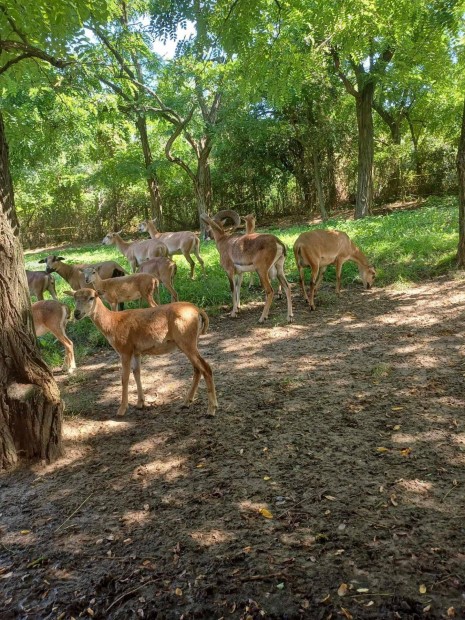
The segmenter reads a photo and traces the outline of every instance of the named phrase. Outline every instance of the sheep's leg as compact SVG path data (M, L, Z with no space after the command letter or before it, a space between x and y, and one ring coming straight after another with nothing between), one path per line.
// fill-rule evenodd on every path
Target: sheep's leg
M279 260L276 264L277 277L281 285L285 292L287 300L287 319L289 323L293 321L293 312L291 294L290 287L284 273L284 257L283 260Z
M190 255L187 251L185 252L183 252L183 254L190 266L190 278L193 279L194 277L195 264Z
M128 355L121 355L121 365L122 397L120 406L117 412L117 416L124 416L126 412L128 405L128 385L131 367L131 360L132 356Z
M144 395L141 380L141 360L140 355L134 355L131 361L131 365L134 378L136 383L137 389L138 400L135 408L141 409L145 407Z
M264 308L258 323L262 323L268 318L269 312L274 295L273 287L271 285L267 268L266 269L258 271L258 273L260 280L265 292L266 298Z

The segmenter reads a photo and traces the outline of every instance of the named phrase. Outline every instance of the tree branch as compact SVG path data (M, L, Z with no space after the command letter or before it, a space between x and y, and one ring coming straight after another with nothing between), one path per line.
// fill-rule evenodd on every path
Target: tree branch
M27 44L28 43L27 39L25 35L17 26L14 20L9 16L5 6L4 5L0 5L0 9L4 14L13 31L23 42Z
M331 47L330 50L336 72L343 83L348 93L357 98L359 97L359 94L352 83L342 71L340 67L340 58L338 53L334 47Z
M0 67L0 75L7 71L11 66L19 62L24 59L33 57L30 55L32 54L24 53L17 57L8 61L4 66Z
M16 51L22 52L24 57L32 57L37 58L46 62L57 68L61 69L73 64L74 61L66 61L62 59L55 58L46 52L30 44L12 40L0 40L0 50L9 52Z
M165 149L165 154L167 158L170 162L174 163L181 167L188 175L192 181L196 182L196 177L188 165L183 160L178 157L172 155L171 149L175 141L181 134L191 119L195 110L195 106L193 106L191 110L184 120L178 124L178 125L166 144Z
M114 83L110 80L102 76L97 74L97 79L108 86L108 87L112 89L114 93L118 95L122 98L127 102L130 103L134 103L133 99L126 94L121 87Z
M118 62L121 68L128 76L132 80L136 80L136 77L133 71L128 67L126 62L124 58L120 52L114 47L108 38L100 28L94 25L90 25L89 27L96 36L100 39L115 58Z

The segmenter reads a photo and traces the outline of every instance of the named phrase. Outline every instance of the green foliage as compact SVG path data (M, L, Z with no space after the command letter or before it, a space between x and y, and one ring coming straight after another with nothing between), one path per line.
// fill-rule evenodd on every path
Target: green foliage
M387 285L417 282L443 274L453 267L457 244L457 206L455 198L428 199L423 207L382 216L368 217L362 220L331 219L322 227L341 230L347 233L375 265L377 272L376 286L382 287ZM184 258L180 256L173 257L179 267L174 285L181 300L188 300L204 308L212 315L231 309L230 285L219 263L218 253L213 241L201 243L201 254L206 264L206 277L201 276L200 268L196 265L196 277L194 281L189 280L189 268ZM78 364L87 355L109 345L88 318L69 324L67 331L75 344ZM83 245L65 248L59 251L70 262L83 263L114 259L129 269L129 265L113 246ZM270 232L277 235L287 246L286 272L291 283L298 283L298 275L292 250L293 244L299 234L316 226L301 225L288 228L259 228L259 232ZM52 336L45 336L42 345L45 359L53 366L62 364L61 345L54 345ZM46 256L48 252L26 253L25 257L27 269L39 270L43 266L37 261ZM245 305L250 300L262 301L263 295L261 289L257 288L250 292L244 284L241 299ZM357 278L358 271L354 263L346 263L343 269L343 286ZM56 275L57 295L72 307L72 299L63 297L63 292L69 289L69 285ZM334 269L330 266L325 275L326 280L335 280ZM169 296L161 286L161 303L169 303ZM135 301L126 307L132 308L140 306ZM300 294L294 285L294 295Z

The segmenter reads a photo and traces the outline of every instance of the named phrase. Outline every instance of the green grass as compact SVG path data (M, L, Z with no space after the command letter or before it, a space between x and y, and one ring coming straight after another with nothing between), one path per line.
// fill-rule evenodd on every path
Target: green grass
M458 239L458 211L456 198L432 198L418 209L357 220L331 219L318 228L334 228L346 232L373 262L377 270L376 286L395 284L404 286L443 274L453 267ZM188 266L183 256L173 257L178 266L175 286L181 300L188 300L206 309L211 314L217 314L223 306L231 306L229 285L225 273L219 265L218 255L214 242L210 241L201 244L201 254L205 262L207 274L205 278L200 275L200 268L196 267L196 280L190 281ZM62 249L59 254L70 262L83 263L114 259L129 270L129 266L125 259L113 246L105 246L98 243ZM108 345L103 337L88 320L69 324L68 331L75 344L77 362L87 354ZM277 228L259 229L259 232L270 232L279 236L287 247L286 272L290 282L298 282L298 274L294 261L292 246L297 236L302 232L316 227L304 225L281 229ZM45 359L51 365L60 365L62 360L61 345L56 344L53 337L48 335L41 339ZM25 260L28 269L41 270L44 266L37 262L50 253L45 251L40 253L26 252ZM258 288L248 291L246 276L241 298L244 303L251 299L262 299L262 291ZM354 263L345 263L343 270L343 285L357 277L358 271ZM68 284L56 275L57 295L72 306L72 300L63 296L63 292L69 288ZM324 276L326 280L335 280L334 268L329 268ZM169 302L169 296L163 288L161 298L163 303ZM136 302L127 307L139 307Z

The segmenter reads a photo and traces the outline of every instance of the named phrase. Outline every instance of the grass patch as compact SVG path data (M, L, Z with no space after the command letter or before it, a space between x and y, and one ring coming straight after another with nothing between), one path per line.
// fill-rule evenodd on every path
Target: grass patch
M298 282L298 275L292 250L293 243L300 233L315 228L337 229L346 232L366 254L377 269L376 286L384 286L394 284L401 289L413 283L432 278L448 272L453 266L458 240L458 214L457 199L453 197L440 198L430 197L422 208L357 220L331 219L319 226L296 226L284 229L274 228L263 229L259 228L259 232L269 232L277 235L287 246L286 272L290 282ZM231 298L228 280L219 264L218 252L213 241L201 243L201 254L205 262L207 275L203 277L196 263L195 281L189 280L189 268L183 256L174 256L178 269L175 284L180 300L188 300L205 309L212 315L219 313L224 306L231 307ZM70 323L67 330L75 345L77 364L89 353L110 346L87 318L82 321ZM129 264L114 246L104 246L97 243L67 248L60 252L69 262L80 263L116 260L129 271ZM61 366L63 358L62 347L49 335L41 339L44 357L50 365ZM45 251L40 253L26 253L25 260L27 269L40 270L44 267L38 261L49 253ZM249 291L246 280L240 297L244 304L251 300L263 300L263 294L259 287ZM343 285L346 285L359 275L354 263L346 263L343 268ZM70 286L56 274L57 295L72 307L72 300L64 297L63 292ZM330 266L325 275L325 280L335 281L335 271ZM161 303L169 303L170 297L161 287ZM127 307L139 307L137 302Z

